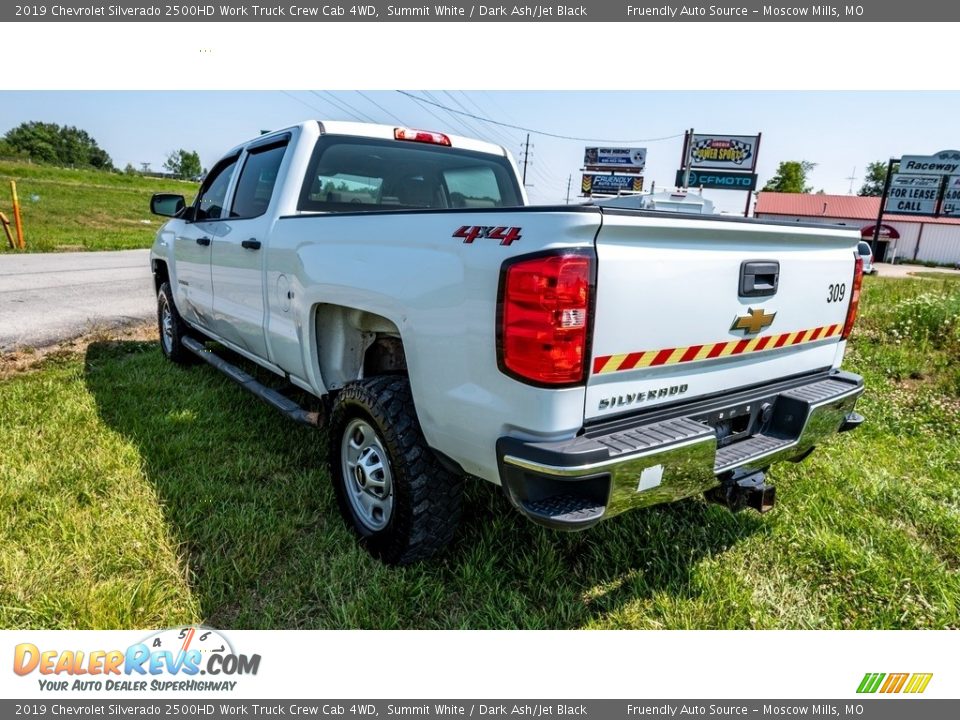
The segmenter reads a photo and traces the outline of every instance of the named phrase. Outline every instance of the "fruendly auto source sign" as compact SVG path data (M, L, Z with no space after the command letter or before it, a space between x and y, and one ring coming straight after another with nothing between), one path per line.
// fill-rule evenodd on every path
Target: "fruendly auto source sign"
M609 175L583 174L581 188L583 196L590 196L595 194L602 195L608 194L616 195L622 192L641 192L643 188L643 177L630 175Z
M703 134L693 134L689 144L689 155L690 167L694 169L709 169L732 170L751 172L755 169L759 137L754 136Z

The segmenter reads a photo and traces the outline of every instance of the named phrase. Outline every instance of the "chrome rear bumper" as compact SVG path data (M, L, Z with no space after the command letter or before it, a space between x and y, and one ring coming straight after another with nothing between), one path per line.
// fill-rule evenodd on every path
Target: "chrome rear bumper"
M850 373L836 372L789 385L738 393L697 404L666 417L616 421L600 428L588 429L572 440L550 443L525 442L511 437L498 441L501 481L512 502L529 518L541 524L562 529L580 529L627 510L680 499L712 489L736 471L762 469L782 460L800 460L832 435L858 426L864 419L852 411L864 388L862 378ZM736 416L746 429L732 437L721 419Z

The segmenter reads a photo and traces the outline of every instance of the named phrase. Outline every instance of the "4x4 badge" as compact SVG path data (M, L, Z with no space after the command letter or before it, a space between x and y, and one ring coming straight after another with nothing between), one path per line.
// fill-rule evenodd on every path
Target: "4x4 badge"
M773 324L777 312L767 314L762 308L748 309L748 315L737 317L732 325L731 330L744 330L746 334L754 334Z
M500 241L500 245L509 245L521 239L521 227L491 226L461 226L458 230L454 232L453 237L458 238L463 238L464 244L472 244L475 239L480 238L486 238Z

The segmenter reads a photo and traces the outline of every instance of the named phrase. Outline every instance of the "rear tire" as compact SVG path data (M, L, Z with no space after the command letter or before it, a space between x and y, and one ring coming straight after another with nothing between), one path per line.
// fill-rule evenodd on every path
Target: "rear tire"
M158 308L157 313L160 338L160 346L163 353L169 360L181 365L193 364L198 358L183 345L182 338L189 334L189 328L179 314L175 305L169 282L163 282L158 291Z
M460 519L464 490L464 479L442 467L426 443L415 412L408 379L396 376L379 376L347 384L334 401L329 428L330 469L339 506L347 524L360 538L367 550L385 563L403 565L431 557L451 542Z

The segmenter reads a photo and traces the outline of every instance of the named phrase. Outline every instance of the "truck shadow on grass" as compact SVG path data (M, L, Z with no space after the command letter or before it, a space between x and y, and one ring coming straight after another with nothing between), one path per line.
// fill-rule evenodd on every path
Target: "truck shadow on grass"
M628 513L584 533L564 534L536 527L512 510L497 488L478 481L470 484L463 523L454 545L434 561L404 568L384 567L364 553L339 517L325 464L325 433L297 427L205 366L183 369L164 360L153 342L96 342L86 351L85 378L103 423L138 449L145 477L153 484L173 539L181 544L182 563L203 616L195 619L222 628L545 628L610 627L749 626L736 609L750 603L719 603L716 594L738 599L736 578L728 578L722 590L704 585L721 581L701 577L698 566L765 527L761 518L744 513L735 516L697 500Z

